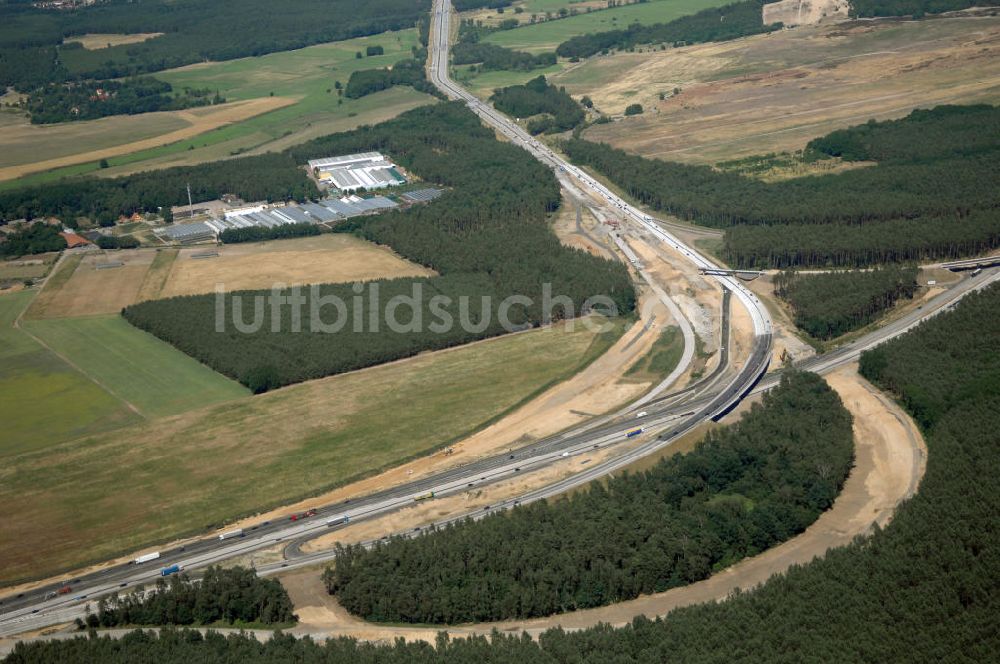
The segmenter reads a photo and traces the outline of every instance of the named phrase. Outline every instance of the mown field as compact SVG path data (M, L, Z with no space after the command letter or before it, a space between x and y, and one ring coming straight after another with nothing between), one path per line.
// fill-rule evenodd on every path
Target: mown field
M612 332L598 336L578 324L573 332L558 327L509 336L357 372L305 383L261 396L159 419L30 454L8 455L0 467L0 515L6 535L0 543L0 584L49 574L156 542L221 524L230 519L307 496L445 445L479 428L555 382L568 377L605 351L620 334L625 320ZM45 561L38 560L37 550L46 550Z
M647 23L667 22L679 17L710 7L725 4L725 0L653 0L649 2L585 13L582 7L578 9L581 13L576 16L524 25L516 29L497 32L488 36L483 40L520 51L537 52L553 51L560 43L572 37L588 33L622 29L633 23ZM562 61L551 67L526 72L520 71L493 71L469 75L466 67L455 67L455 78L479 95L488 95L497 88L521 84L538 75L555 76L563 72L573 72L580 66ZM525 13L555 11L561 6L574 7L562 0L540 0L538 5L550 5L552 9L537 9L525 8Z
M487 37L486 41L510 48L532 52L551 51L560 43L578 35L625 28L632 23L648 24L668 21L710 7L726 4L726 0L653 0L649 2L623 6L612 9L580 14L562 19L542 22L492 34Z
M24 321L23 327L118 397L129 402L148 418L178 414L196 408L248 396L249 391L154 337L131 326L117 315L90 317Z
M0 435L0 465L6 465L6 460L20 455L25 456L52 446L62 441L138 422L140 418L111 395L74 369L22 331L13 327L14 322L35 296L35 291L24 291L0 296L0 419L3 423Z
M276 150L312 137L349 129L362 124L374 124L434 99L409 88L397 88L355 100L344 99L340 105L333 82L340 80L344 85L354 70L389 66L410 55L410 48L417 44L416 29L411 29L226 62L199 64L155 74L179 90L185 87L215 89L229 101L294 98L294 104L247 119L240 120L181 141L109 158L109 168L100 170L98 160L87 158L86 153L106 147L158 136L185 126L178 113L206 113L213 109L152 114L35 128L23 120L5 120L0 133L20 145L26 136L45 158L80 155L80 164L0 183L3 188L101 170L101 175L116 175L154 167L198 163L258 150ZM355 53L371 45L382 45L385 55L356 59ZM0 167L23 162L27 146L6 158L0 154Z

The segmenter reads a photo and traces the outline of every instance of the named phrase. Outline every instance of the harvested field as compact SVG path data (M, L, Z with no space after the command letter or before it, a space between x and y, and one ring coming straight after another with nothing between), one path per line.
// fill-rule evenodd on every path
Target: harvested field
M67 43L77 42L81 44L85 50L100 50L115 46L139 43L149 40L162 35L163 33L107 34L92 33L66 39Z
M155 250L127 250L110 252L94 251L79 255L78 265L70 273L63 272L73 267L68 258L62 265L27 313L27 317L33 319L110 314L117 314L123 307L133 303L145 276L155 256ZM101 266L122 263L120 267L97 269Z
M174 296L213 292L219 283L228 291L248 289L269 288L276 283L291 285L367 280L408 276L431 276L434 272L399 257L389 249L347 235L325 234L320 236L249 244L227 245L212 250L220 253L218 257L195 259L191 256L206 252L205 247L187 247L179 249L142 249L105 252L94 251L67 259L29 310L28 319L40 319L118 314L122 308L139 301ZM122 266L102 269L97 266L121 262Z
M460 439L556 382L567 378L608 349L618 335L596 335L580 324L571 332L561 326L521 333L299 385L231 403L214 406L57 446L36 454L8 456L0 467L0 514L7 536L0 543L0 584L53 573L160 541L220 525L226 520L309 496ZM36 552L42 546L47 553L42 568Z
M744 156L801 149L809 139L871 118L882 119L901 117L913 110L947 103L1000 102L1000 17L958 17L916 21L871 21L805 27L718 44L706 44L665 51L595 58L553 79L574 95L590 94L599 110L619 115L627 104L639 102L647 109L644 114L586 130L586 139L605 142L645 156L688 162L712 163ZM669 96L661 102L658 97L663 91Z
M203 253L206 249L193 247L181 249L160 292L152 298L213 292L219 283L228 291L271 287L275 283L293 285L355 281L411 276L432 276L434 272L404 259L388 249L348 235L326 234L321 236L250 244L224 245L218 249L219 257L193 260L192 255Z
M10 180L24 175L131 153L173 143L295 103L295 98L267 97L204 108L143 114L132 116L117 116L90 121L65 123L54 125L32 125L25 120L0 126L0 144L5 145L0 162L0 180Z

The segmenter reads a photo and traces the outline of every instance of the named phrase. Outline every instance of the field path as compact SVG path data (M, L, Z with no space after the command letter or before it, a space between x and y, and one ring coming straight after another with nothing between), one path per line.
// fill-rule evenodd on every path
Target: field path
M748 590L794 565L807 563L834 547L849 544L856 536L868 533L876 522L883 528L891 519L897 505L914 494L926 467L927 450L917 426L899 407L856 373L857 365L849 365L827 376L828 383L835 389L854 418L855 465L833 507L798 537L697 583L610 606L539 619L446 627L451 636L489 634L494 628L504 632L527 632L534 635L557 625L569 630L587 628L603 622L617 627L629 623L636 615L661 616L681 606L724 599L737 589ZM372 641L399 638L432 642L440 628L392 627L365 622L349 614L323 591L318 570L305 570L287 575L283 579L302 622L291 633L309 634L318 639L346 635Z
M15 320L13 326L36 343L50 352L76 371L116 399L120 401L130 410L143 419L147 416L133 404L113 391L106 385L88 373L67 357L56 350L21 324L25 312L30 309L30 305L23 309ZM53 276L67 256L67 251L63 253L50 272Z
M32 163L21 164L0 168L0 181L14 179L30 173L45 171L77 164L90 162L154 148L184 140L217 128L296 103L298 99L285 97L270 97L224 104L219 106L170 112L176 117L190 123L190 126L160 135L107 148L69 155Z

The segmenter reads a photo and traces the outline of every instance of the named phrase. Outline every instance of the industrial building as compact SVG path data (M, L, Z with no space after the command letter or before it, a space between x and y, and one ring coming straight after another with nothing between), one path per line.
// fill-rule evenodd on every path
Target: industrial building
M314 160L308 162L309 167L320 182L334 187L342 192L350 192L386 188L403 184L407 181L398 171L393 163L376 151Z
M320 223L337 222L353 217L398 207L397 203L383 196L362 199L356 195L338 199L328 199L299 206L282 206L269 209L262 205L226 211L223 218L213 218L205 221L176 225L154 231L163 239L186 244L216 239L223 230L258 226L270 228L294 223Z

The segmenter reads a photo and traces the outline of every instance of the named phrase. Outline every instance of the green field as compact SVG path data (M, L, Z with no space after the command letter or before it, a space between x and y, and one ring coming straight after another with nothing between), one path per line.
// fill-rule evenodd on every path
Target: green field
M219 374L149 334L132 327L119 316L107 316L24 321L24 328L120 398L130 403L147 417L161 417L247 396L250 392L239 384Z
M668 376L677 366L683 354L684 348L684 338L677 327L671 326L661 331L659 336L648 353L633 365L626 374L628 380L640 382L659 382Z
M37 451L64 441L137 422L141 419L129 410L118 400L82 375L22 331L13 327L13 323L35 296L35 291L24 291L0 296L0 420L3 424L0 434L0 458L8 460L15 456Z
M40 453L9 458L0 469L0 517L6 537L0 539L0 584L49 574L181 535L199 532L233 518L303 498L449 444L488 423L559 380L566 379L608 349L630 321L620 320L613 331L598 336L579 325L571 333L561 326L517 334L339 376L309 382L232 403L222 404L92 437ZM42 561L36 554L41 548L47 553Z
M333 85L337 79L345 86L352 71L389 66L411 55L411 47L418 44L416 29L411 29L261 56L218 63L201 64L157 73L156 78L167 81L178 90L188 87L217 89L228 102L274 96L299 99L293 105L209 131L184 141L107 159L111 168L100 170L98 162L75 165L0 183L0 190L98 171L104 177L152 168L212 161L255 151L276 150L314 137L351 129L361 124L375 124L416 106L434 101L432 97L407 88L395 88L355 100L344 99L341 105ZM355 54L372 44L384 47L385 55L356 59ZM98 146L87 145L88 151Z
M532 52L553 51L560 43L578 35L626 28L633 23L649 24L669 21L707 8L726 4L727 0L652 0L644 3L629 5L535 24L490 34L485 41L510 48Z

